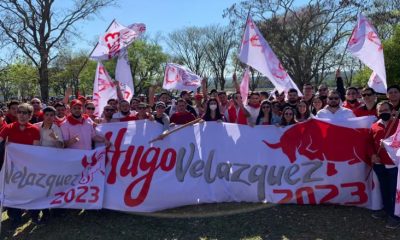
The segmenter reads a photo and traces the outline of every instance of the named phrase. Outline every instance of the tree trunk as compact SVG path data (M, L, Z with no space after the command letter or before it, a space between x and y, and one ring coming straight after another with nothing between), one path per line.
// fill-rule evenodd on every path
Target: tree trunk
M39 70L39 79L40 91L42 100L47 101L49 97L49 92L48 85L49 87L48 70L48 65L47 61L42 61L42 62L38 70Z

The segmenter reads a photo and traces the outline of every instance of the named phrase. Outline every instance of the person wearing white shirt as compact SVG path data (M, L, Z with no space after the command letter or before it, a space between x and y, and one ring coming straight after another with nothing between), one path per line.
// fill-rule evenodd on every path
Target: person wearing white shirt
M40 132L40 146L63 148L63 138L61 130L54 122L56 113L56 109L51 106L49 106L43 109L43 122L36 123L35 125L39 128Z
M327 106L324 108L318 111L316 115L317 118L324 118L334 120L341 120L355 117L354 113L350 110L340 106L340 97L339 93L335 90L331 90L328 95L327 102Z

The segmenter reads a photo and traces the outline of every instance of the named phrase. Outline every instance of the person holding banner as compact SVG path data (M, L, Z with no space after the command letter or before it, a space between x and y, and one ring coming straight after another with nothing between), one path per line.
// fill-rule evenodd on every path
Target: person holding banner
M115 108L111 105L108 104L104 107L103 112L103 117L100 122L101 123L108 123L112 122L112 118L114 113L115 113Z
M170 119L171 123L182 125L190 122L196 119L196 117L192 113L187 110L187 101L185 101L185 100L181 98L177 100L176 105L176 112L172 114L171 118Z
M250 113L250 117L248 118L248 122L252 125L256 125L256 121L260 111L260 94L257 92L251 92L249 98L248 103L249 104L245 105L246 110Z
M397 181L398 167L395 166L388 154L385 148L381 146L381 141L389 136L393 135L396 131L399 120L392 117L393 113L393 106L390 102L384 101L377 104L377 113L380 119L371 126L370 137L370 142L372 146L370 147L371 153L371 160L373 164L373 169L378 178L380 187L382 200L384 207L384 214L378 212L373 214L372 217L377 218L382 218L387 217L387 221L386 228L393 229L400 227L400 218L394 215L396 194Z
M297 105L295 118L296 122L301 122L305 121L309 119L311 114L310 115L310 110L306 100L301 100Z
M282 114L281 121L279 125L280 127L284 127L295 124L296 123L295 118L295 110L291 107L287 106L283 109Z
M346 119L355 117L355 116L352 111L348 109L341 106L340 105L340 95L337 91L333 90L330 90L328 96L327 106L319 111L318 112L316 116L318 118L324 118L336 120Z
M232 103L228 108L225 113L225 117L227 121L227 122L240 124L247 125L248 123L248 118L250 117L250 113L248 111L244 106L240 93L234 93L232 97L233 102Z
M202 118L205 121L213 121L222 122L224 121L224 117L221 113L220 111L218 102L216 98L209 98L209 99L207 102L205 112Z
M263 100L261 104L259 113L256 120L256 125L271 125L272 123L272 107L271 103L267 100Z
M163 129L164 131L169 129L170 121L170 120L169 116L165 113L166 105L163 101L160 101L156 103L155 107L155 111L153 114L154 120L159 123L163 125Z
M43 109L43 118L44 118L43 122L36 123L35 125L39 128L40 132L40 146L63 148L64 146L63 138L62 136L61 129L54 123L55 119L56 110L53 106L49 106Z
M32 106L26 103L24 103L17 106L17 121L10 124L1 130L0 135L0 142L6 141L14 143L30 145L40 145L40 132L38 128L29 122L31 120L34 110ZM9 218L11 219L11 224L13 229L17 227L21 223L21 219L23 210L14 208L8 208L7 210ZM40 219L38 219L40 211L36 210L30 210L29 212L32 218L33 222L38 223Z
M105 138L103 136L97 135L93 126L93 122L88 118L84 118L82 114L82 109L83 105L81 101L75 99L71 103L71 115L67 116L67 121L61 125L62 134L64 139L64 145L66 148L83 149L88 150L92 149L92 141L105 143L106 147L110 145L110 142Z
M377 112L376 108L377 100L376 93L374 89L369 87L366 87L362 89L361 94L364 104L353 111L354 113L357 117L368 116L376 116L377 118Z

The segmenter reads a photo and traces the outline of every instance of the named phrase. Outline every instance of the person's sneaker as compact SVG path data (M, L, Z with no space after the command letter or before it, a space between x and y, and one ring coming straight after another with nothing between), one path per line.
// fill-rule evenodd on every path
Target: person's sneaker
M377 210L379 211L374 211L371 215L372 218L377 219L385 219L387 216L386 212L381 210Z
M400 218L388 217L388 219L385 227L389 229L396 229L400 227Z

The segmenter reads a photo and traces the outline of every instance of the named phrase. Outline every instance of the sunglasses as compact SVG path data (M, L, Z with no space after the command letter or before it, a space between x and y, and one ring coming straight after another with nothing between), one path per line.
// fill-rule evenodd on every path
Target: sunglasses
M339 100L339 97L330 97L327 99L332 100Z
M368 93L364 93L363 95L362 93L362 97L364 97L368 96L369 97L374 95L372 93L366 94Z
M105 109L106 112L114 112L114 109Z
M17 114L28 115L31 113L27 111L17 111Z
M85 109L91 110L95 110L95 108L93 107L88 107Z

